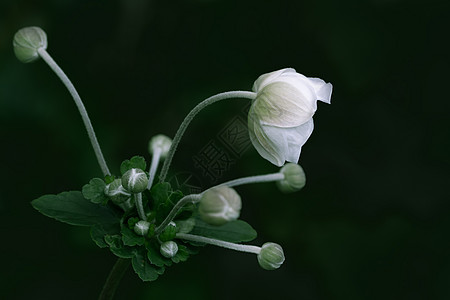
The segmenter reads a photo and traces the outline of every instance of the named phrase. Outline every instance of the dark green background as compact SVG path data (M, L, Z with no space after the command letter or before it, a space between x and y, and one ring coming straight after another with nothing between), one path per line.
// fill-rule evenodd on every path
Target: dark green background
M89 239L88 231L57 222L41 215L31 207L30 201L42 195L78 189L92 178L101 174L80 118L68 93L56 77L42 61L25 65L15 59L11 44L14 33L22 27L34 25L44 28L49 38L49 52L74 82L88 109L106 158L113 172L117 173L120 161L137 154L147 155L147 140L158 132L173 136L180 122L193 106L210 95L229 90L250 90L255 79L261 74L290 66L307 76L320 77L334 85L331 105L320 103L315 118L315 131L303 149L300 161L307 174L307 186L300 193L284 196L271 184L247 186L237 189L243 198L242 217L259 231L258 245L271 240L283 246L287 259L279 271L269 272L260 269L254 256L207 246L189 261L169 269L157 282L143 284L130 268L119 288L116 299L263 299L450 299L450 269L449 140L448 53L449 5L436 1L373 0L369 1L235 1L215 0L155 1L133 0L111 1L29 1L2 0L0 7L0 119L1 163L0 224L1 244L0 299L95 299L115 259L109 251L97 248ZM247 100L231 100L209 108L199 115L187 132L174 161L173 171L196 173L205 188L209 183L194 166L192 158L236 116L242 112ZM220 181L278 170L251 148L226 171Z

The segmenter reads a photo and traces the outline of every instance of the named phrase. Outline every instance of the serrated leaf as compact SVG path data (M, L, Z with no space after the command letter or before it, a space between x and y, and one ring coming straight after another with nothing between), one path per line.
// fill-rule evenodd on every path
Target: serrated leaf
M196 219L196 222L195 226L190 233L191 234L207 237L229 242L239 243L240 242L247 242L252 240L257 237L257 232L247 223L245 221L239 220L232 221L220 226L210 225L204 222L200 219Z
M83 197L82 193L78 191L72 191L68 192L64 192L57 195L45 195L32 201L31 203L33 207L43 214L59 221L73 225L82 226L92 226L98 224L112 224L117 223L120 221L115 211L111 207L93 203Z
M159 250L159 245L153 244L154 243L150 243L146 246L147 252L147 256L150 262L155 265L159 267L167 266L171 266L173 262L169 259L162 256Z
M118 248L110 247L111 252L117 256L121 258L133 258L135 254L136 250L136 249L132 247L124 246L125 247Z
M111 183L115 180L115 176L111 175L106 175L104 179L106 185L110 184Z
M88 184L84 185L82 189L82 193L85 198L90 200L91 202L96 203L106 204L109 199L108 198L104 193L104 190L106 186L106 184L102 179L98 178L92 178Z
M132 258L137 250L136 248L132 247L125 246L122 241L122 237L119 233L114 235L107 235L103 238L109 247L112 253L121 258Z
M121 232L122 236L122 240L125 246L134 246L138 245L141 246L144 244L145 240L146 239L142 236L137 235L136 233L127 227L126 226L122 226Z
M167 202L169 198L169 195L171 191L171 187L169 183L165 182L161 183L159 183L153 186L151 189L150 193L154 203L155 207L159 207L158 206Z
M153 281L157 279L159 275L163 273L164 269L158 269L150 264L150 263L145 252L140 249L136 251L132 259L132 265L134 270L143 281Z
M135 156L130 159L131 160L126 160L122 162L120 167L120 171L122 175L132 168L136 168L140 169L144 171L146 170L146 162L143 156Z
M178 251L175 256L170 259L175 263L183 262L187 260L189 257L190 256L189 251L188 251L186 246L178 244Z
M119 234L120 232L120 228L118 224L111 224L109 225L95 225L91 227L90 234L92 239L100 248L104 248L110 246L106 243L105 239L105 235L112 235Z

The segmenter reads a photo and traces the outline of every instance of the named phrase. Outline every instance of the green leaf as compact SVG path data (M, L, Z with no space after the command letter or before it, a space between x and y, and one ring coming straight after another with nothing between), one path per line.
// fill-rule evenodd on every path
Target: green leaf
M105 248L109 246L106 242L105 240L105 236L108 235L115 235L120 233L120 228L118 224L108 224L104 225L95 225L91 227L90 234L93 241L101 248Z
M118 223L120 220L116 213L112 208L98 204L95 204L84 198L81 192L77 191L72 191L68 192L64 192L57 195L45 195L31 202L33 207L43 214L59 221L73 225L84 226L92 226L98 224L111 224Z
M146 246L147 252L147 256L150 262L158 267L171 266L173 262L169 259L162 256L159 250L159 244L149 243Z
M104 239L110 248L111 252L117 256L121 258L132 258L137 250L136 248L125 246L122 241L122 236L120 235L106 235Z
M87 199L91 200L91 202L96 203L106 204L109 199L108 198L104 193L105 188L106 184L102 179L98 178L92 178L89 183L83 186L82 191L83 196Z
M183 262L187 260L189 257L190 256L189 251L188 251L186 246L178 244L178 251L175 256L170 259L175 263Z
M241 220L232 221L220 226L210 225L204 222L200 219L196 219L196 223L195 226L190 233L196 235L212 238L224 241L237 243L240 242L247 242L252 240L256 238L257 232L247 223Z
M126 226L122 226L121 232L122 236L122 240L124 244L125 245L130 246L134 246L138 245L141 246L144 244L145 240L146 239L142 236L137 235L137 234Z
M145 255L145 251L140 250L136 251L132 259L132 265L134 270L143 281L153 281L157 279L159 275L163 273L165 269L158 269L152 266L147 258L147 255Z
M135 248L131 247L123 246L125 247L118 248L110 247L111 252L117 256L121 258L133 258L135 254L136 250Z
M155 216L157 224L161 223L170 212L173 207L184 195L179 191L172 191L170 184L166 182L162 183L159 183L153 186L150 192L151 196L153 200L153 210L157 212ZM191 217L193 209L192 205L187 205L181 209L177 216L182 216L185 218Z
M104 180L106 184L106 185L111 183L115 180L115 176L111 175L106 175L104 179Z
M123 161L120 167L120 171L122 175L132 168L136 168L140 169L144 171L146 170L146 163L145 159L141 156L135 156L128 160Z

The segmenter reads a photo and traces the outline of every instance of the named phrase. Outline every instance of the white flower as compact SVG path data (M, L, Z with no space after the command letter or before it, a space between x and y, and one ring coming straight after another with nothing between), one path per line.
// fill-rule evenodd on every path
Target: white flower
M313 116L317 108L317 100L330 104L332 89L331 83L326 83L320 78L308 78L291 68L287 68L260 76L254 83L253 90L257 95L253 102L248 115L249 134L252 143L261 156L277 166L281 166L287 161L297 163L300 155L301 149L313 131Z

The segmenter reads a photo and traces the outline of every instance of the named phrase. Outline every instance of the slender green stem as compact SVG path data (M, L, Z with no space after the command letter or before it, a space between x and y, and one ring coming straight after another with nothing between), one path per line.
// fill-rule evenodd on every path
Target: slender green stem
M134 194L135 202L135 203L137 210L138 214L141 220L147 221L147 218L143 207L142 198L142 193L136 193L138 194Z
M249 245L245 245L232 243L214 239L195 235L182 233L178 233L177 232L176 237L177 238L190 241L199 242L209 244L221 247L238 251L250 253L259 254L261 250L261 247Z
M85 126L93 148L97 159L104 176L111 175L107 166L97 139L92 125L86 110L82 101L80 97L75 88L69 79L63 71L46 51L45 49L41 48L37 50L41 58L45 61L61 80L71 94L80 113Z
M225 186L231 187L245 184L267 182L283 180L285 177L285 175L281 173L274 173L270 174L255 176L251 176L237 179L226 182L210 188L208 190L220 186ZM194 194L188 195L179 200L179 201L173 208L169 214L163 222L155 229L155 234L161 233L165 228L173 219L181 208L189 202L196 203L200 201L202 196L207 190L199 194Z
M184 197L178 201L164 221L155 229L155 235L157 235L161 233L165 228L174 218L181 208L185 205L190 202L192 203L196 203L201 200L201 196L203 194L192 194Z
M160 176L160 181L164 181L166 177L175 152L180 141L185 131L192 120L196 115L199 112L204 108L209 105L222 100L233 98L241 98L252 99L252 100L256 98L256 93L247 91L232 91L218 94L208 98L200 103L193 109L189 113L185 118L179 128L172 142L172 144L168 154L165 160Z
M114 265L110 272L101 292L98 299L101 300L109 300L113 299L116 290L130 263L130 259L119 258Z
M285 175L281 173L277 172L277 173L263 175L253 176L246 177L233 180L223 183L217 186L225 186L223 185L230 187L236 186L253 183L259 183L277 181L283 180L285 177Z
M160 160L161 154L161 148L157 147L156 146L153 150L153 153L151 165L149 171L149 179L147 187L147 189L151 189L155 176L158 165Z

